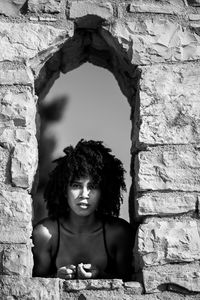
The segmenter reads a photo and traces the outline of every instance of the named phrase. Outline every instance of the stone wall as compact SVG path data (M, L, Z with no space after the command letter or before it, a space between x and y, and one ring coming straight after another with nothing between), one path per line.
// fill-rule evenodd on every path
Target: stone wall
M112 0L108 1L38 0L0 0L0 96L1 102L0 121L0 221L2 229L0 233L0 299L124 299L152 300L163 299L200 299L200 231L199 208L200 186L200 61L200 0L133 0L128 1ZM132 124L132 159L131 170L133 181L130 196L130 221L139 223L134 252L134 261L140 282L123 283L119 280L64 281L57 279L31 278L33 262L31 250L32 212L31 214L33 188L37 181L38 143L40 122L37 112L39 105L61 72L66 73L89 61L98 66L106 68L113 73L130 106Z

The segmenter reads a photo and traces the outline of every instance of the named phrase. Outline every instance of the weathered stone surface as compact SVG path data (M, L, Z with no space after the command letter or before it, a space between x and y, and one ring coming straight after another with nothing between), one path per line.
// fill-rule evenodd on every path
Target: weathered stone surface
M170 215L186 213L191 211L195 211L199 202L200 194L192 193L171 192L166 193L156 192L151 192L149 193L144 193L137 195L136 201L137 207L136 211L139 216L150 215L158 215L162 216L166 215Z
M43 278L33 278L13 276L0 276L0 298L3 300L9 300L13 299L18 300L29 300L27 299L36 300L57 300L61 299L59 292L59 279Z
M73 1L70 6L69 17L69 18L74 19L83 17L89 15L94 15L106 20L113 16L113 9L111 3L107 2L98 3L86 1L79 2L75 1Z
M28 276L32 276L33 260L31 248L31 245L15 244L0 244L0 256L1 270L1 274L6 275L13 275Z
M12 154L11 163L11 178L13 185L24 188L31 189L31 188L37 168L38 158L37 140L33 137L28 145L27 144L19 143L16 145Z
M199 98L200 90L200 65L197 63L187 63L189 64L177 65L156 65L149 67L144 67L140 68L141 72L141 77L139 91L139 100L140 104L137 111L135 113L135 121L134 132L138 131L137 138L141 144L177 144L200 143L200 137L199 133L200 129L200 102ZM133 141L134 145L137 142Z
M64 291L70 292L74 291L87 290L108 290L112 289L113 290L118 289L116 290L123 288L123 284L122 280L118 279L106 279L100 280L96 279L93 279L89 280L68 280L64 281L63 286Z
M180 221L171 219L152 219L145 224L140 225L138 232L138 250L141 256L142 261L146 266L150 265L154 265L179 262L181 263L194 261L200 259L200 238L198 230L198 226L196 221L191 219L185 220Z
M168 190L191 191L200 191L200 153L199 149L191 146L167 146L165 147L159 147L149 148L148 151L144 151L140 152L136 158L135 163L135 183L138 191L151 190Z
M129 11L132 12L138 12L153 13L172 14L182 14L186 12L184 3L182 0L178 0L174 1L173 0L163 1L158 1L140 0L136 0L130 4Z
M14 63L13 64L4 62L0 62L0 81L1 85L15 85L13 84L27 85L32 86L34 82L34 77L32 72L29 67L26 66L22 64L18 64ZM9 47L7 50L7 54L9 51ZM0 57L1 55L3 51L1 52L0 53ZM1 45L1 41L0 39L0 43Z
M46 57L48 57L50 53L66 40L70 36L72 36L73 32L73 28L69 26L65 29L54 28L54 26L29 23L10 23L0 22L0 31L3 33L0 39L0 61L6 61L4 60L13 61L22 61L33 58L40 53L42 53L44 57L45 55L44 51L49 49L46 54ZM0 67L1 73L4 71ZM0 79L1 81L1 74Z
M200 1L198 0L186 0L189 6L190 5L196 7L200 7Z
M7 224L14 221L19 222L31 222L32 216L32 203L31 196L27 193L22 190L22 191L13 189L9 191L0 189L0 218L2 223L2 221L6 224Z
M72 300L78 299L81 300L81 299L88 300L109 300L107 299L114 300L122 300L120 299L127 300L131 300L131 298L129 295L125 295L123 289L121 290L94 290L96 291L90 290L85 290L74 293L75 292L69 293L63 293L62 298L60 299L65 300L65 299Z
M132 64L139 65L146 65L156 63L196 60L200 58L200 37L194 32L172 20L168 19L158 15L147 18L142 17L138 19L124 22L119 20L114 23L112 27L107 27L107 28L125 50Z
M28 242L30 242L30 238L32 231L32 225L31 221L27 222L15 221L9 221L9 223L5 222L4 223L4 219L0 221L1 230L0 231L0 242L3 243L8 243L25 244Z
M0 146L1 144L4 148L11 149L16 146L16 145L19 141L20 144L22 142L27 144L31 143L31 140L32 138L35 134L35 126L31 129L33 129L33 132L32 132L25 127L26 128L17 128L17 129L14 127L13 120L9 120L9 121L0 122ZM3 126L4 124L5 126L4 128ZM1 126L2 123L2 127Z
M61 0L29 0L28 3L28 7L29 11L33 12L37 12L54 13L59 13L61 10Z
M141 283L139 282L132 281L130 282L125 282L124 284L125 292L126 294L135 295L139 295L144 293L143 287Z
M28 89L21 90L15 89L0 88L1 113L1 122L8 122L8 121L12 122L15 127L20 127L18 128L25 127L31 127L33 130L35 127L35 122L36 108L35 99L30 90ZM17 69L16 72L17 74Z
M9 169L10 155L9 151L0 146L0 182L4 182L3 183L7 181L9 174Z
M182 286L182 293L189 291L196 292L200 292L200 274L199 270L200 266L198 262L193 264L179 264L181 265L176 264L147 268L143 270L143 274L145 290L147 293L158 292L161 288L163 284L170 284L172 287L173 290L173 284L175 291L178 286L181 288Z
M23 6L25 4L26 0L0 0L0 14L2 14L8 16L18 16L20 14L20 10Z

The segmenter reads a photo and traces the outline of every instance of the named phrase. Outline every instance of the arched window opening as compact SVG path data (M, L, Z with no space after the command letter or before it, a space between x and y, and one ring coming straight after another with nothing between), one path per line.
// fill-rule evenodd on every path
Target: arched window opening
M66 75L62 74L58 80L57 80L44 100L40 108L41 124L41 136L39 146L40 155L39 170L39 178L38 189L34 199L34 223L38 222L41 218L46 216L45 204L43 198L43 190L48 178L48 174L52 167L52 160L63 155L63 149L70 144L74 145L82 138L87 139L102 140L107 146L111 148L114 154L122 161L127 172L126 177L127 193L124 194L124 202L121 207L120 216L129 221L128 208L128 197L131 184L130 169L130 151L131 145L130 134L131 130L130 113L130 107L126 99L122 94L113 75L108 71L102 68L96 67L91 64L87 63L72 72L67 73Z
M82 65L88 62L96 66L107 69L110 73L110 77L113 74L118 84L118 93L121 89L122 94L119 102L125 102L126 107L130 110L127 118L127 122L136 123L129 132L125 132L128 136L126 144L119 143L121 148L122 144L124 148L126 148L131 166L135 157L131 158L131 151L134 156L134 145L137 141L137 132L133 132L133 127L136 128L139 121L135 115L135 104L139 101L136 101L138 86L138 82L140 79L140 73L138 70L137 66L132 65L130 62L129 54L119 45L117 41L106 29L95 26L91 28L87 27L85 28L77 27L74 33L74 36L70 38L61 46L59 50L55 49L55 52L41 54L41 58L38 58L36 62L33 62L33 66L36 78L35 84L35 88L38 99L38 110L41 115L45 110L43 111L44 100L50 90L55 82L60 76L60 74L66 74L78 68ZM131 171L129 166L125 166L129 176L129 169L132 177L132 183L128 182L129 206L130 222L135 222L134 185L134 174L133 167ZM54 112L56 106L64 105L65 100L61 98L52 108ZM113 113L117 114L116 102L111 109ZM38 176L34 184L33 195L34 195L37 185ZM97 82L101 92L102 94L101 82ZM46 142L44 147L51 147L51 140L49 146ZM113 136L117 135L117 131L113 130ZM125 210L127 215L127 209L123 208L123 215ZM118 123L122 123L119 116ZM69 105L70 101L67 101L66 105ZM44 129L41 125L41 133ZM131 185L130 192L129 191L129 184ZM108 146L112 147L108 141ZM125 97L125 101L123 101L124 95ZM125 219L129 219L126 215ZM61 109L62 113L65 110Z

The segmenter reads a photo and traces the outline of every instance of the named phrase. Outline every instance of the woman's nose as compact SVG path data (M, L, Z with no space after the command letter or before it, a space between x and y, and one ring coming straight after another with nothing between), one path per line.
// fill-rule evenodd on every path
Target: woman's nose
M82 190L81 196L84 198L89 198L89 192L90 192L88 188L87 187L83 187Z

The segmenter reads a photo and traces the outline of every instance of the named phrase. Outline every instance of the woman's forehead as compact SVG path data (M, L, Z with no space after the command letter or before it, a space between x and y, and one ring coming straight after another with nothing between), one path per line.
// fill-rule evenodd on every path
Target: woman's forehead
M80 176L82 177L77 177L73 178L73 180L71 181L76 182L93 182L94 181L92 177L90 176Z

